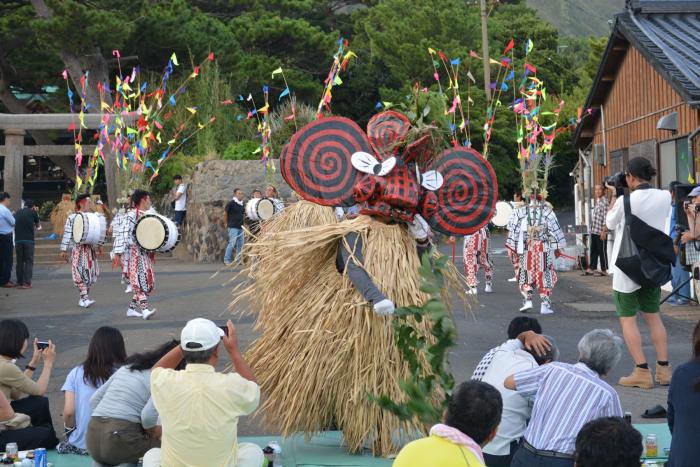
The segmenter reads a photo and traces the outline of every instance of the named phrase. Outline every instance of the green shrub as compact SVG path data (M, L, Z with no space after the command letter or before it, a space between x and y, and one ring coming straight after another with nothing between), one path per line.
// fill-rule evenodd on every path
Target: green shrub
M260 146L260 142L249 140L241 140L234 143L230 143L226 148L221 156L221 160L256 160L261 158L261 152L254 153Z

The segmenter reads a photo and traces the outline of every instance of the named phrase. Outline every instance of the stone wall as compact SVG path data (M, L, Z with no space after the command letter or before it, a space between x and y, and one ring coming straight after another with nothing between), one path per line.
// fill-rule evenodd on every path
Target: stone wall
M188 251L196 262L213 262L222 260L228 239L227 230L224 224L224 206L232 197L234 188L241 188L248 198L255 188L264 192L265 186L271 183L277 188L282 198L286 201L291 198L291 190L281 177L278 161L274 161L277 169L273 172L266 174L264 165L259 161L241 161L209 160L197 164L189 182L189 197L187 205L187 224L184 234L184 240Z

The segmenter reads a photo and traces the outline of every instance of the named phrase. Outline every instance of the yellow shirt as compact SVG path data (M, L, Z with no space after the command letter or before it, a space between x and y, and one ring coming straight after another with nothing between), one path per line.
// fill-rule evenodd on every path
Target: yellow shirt
M163 430L161 453L161 465L171 467L205 466L210 467L235 467L237 459L237 427L238 417L250 414L258 407L260 392L257 384L247 380L235 373L216 373L214 367L206 364L188 364L184 371L158 368L151 370L151 393L154 404L159 413Z
M27 395L40 395L40 388L37 382L26 376L14 362L4 357L0 357L0 390L8 400L13 400L18 399Z
M430 436L412 442L408 444L400 451L393 464L393 467L485 467L468 448L455 444L443 438L435 436Z

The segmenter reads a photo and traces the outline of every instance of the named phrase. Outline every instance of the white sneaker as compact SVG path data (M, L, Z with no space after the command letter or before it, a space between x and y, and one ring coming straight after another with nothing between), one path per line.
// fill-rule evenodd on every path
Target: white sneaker
M475 287L470 287L466 289L465 292L468 295L477 295L478 293L478 289Z
M128 308L127 313L127 317L139 317L139 318L143 317L142 313L138 311L131 308Z
M79 302L79 306L84 308L88 308L89 307L93 304L95 303L95 301L88 298L86 299L80 299Z
M551 307L551 305L545 302L543 302L541 303L540 314L546 315L547 314L552 314L555 312L554 311Z
M532 300L527 300L527 299L523 301L523 305L519 310L519 311L524 313L533 308Z
M156 309L155 308L151 310L147 309L144 309L142 312L142 317L144 320L148 320L152 315L156 313Z
M508 281L509 282L517 282L517 277L511 277L513 278L509 278Z
M385 299L378 302L373 305L374 312L378 314L384 316L392 315L395 310L395 305L390 299Z
M133 289L131 284L128 284L125 290L125 292L126 294L133 293Z
M487 282L485 285L484 292L487 293L493 293L492 284Z

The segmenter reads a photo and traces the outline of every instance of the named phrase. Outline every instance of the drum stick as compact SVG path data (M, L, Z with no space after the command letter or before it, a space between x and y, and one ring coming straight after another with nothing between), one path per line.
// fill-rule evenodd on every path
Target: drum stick
M456 242L455 240L452 244L452 260L453 264L455 264L456 246Z

